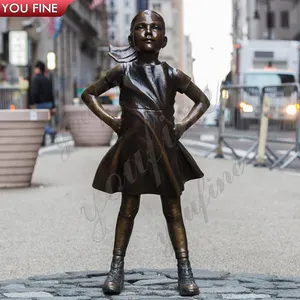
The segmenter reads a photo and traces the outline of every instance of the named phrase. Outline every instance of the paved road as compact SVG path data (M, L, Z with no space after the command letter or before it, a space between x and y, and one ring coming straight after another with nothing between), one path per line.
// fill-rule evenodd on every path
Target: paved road
M32 187L16 189L0 190L0 243L1 279L20 278L42 274L62 273L68 271L107 270L111 258L116 220L120 202L120 194L109 197L103 193L93 190L91 185L98 163L109 148L74 148L69 145L41 150L34 173ZM281 172L255 168L251 166L239 167L231 161L227 160L206 159L193 155L206 176L203 180L188 182L182 198L182 205L189 241L192 265L196 269L203 269L215 271L266 273L289 276L300 274L300 244L299 235L300 221L299 198L299 175L288 171ZM152 195L144 195L129 247L125 265L127 269L138 268L151 268L156 269L176 267L173 251L170 245L159 197Z
M200 155L205 155L217 143L218 133L218 127L206 127L202 125L196 125L191 128L183 137L185 144L195 150L196 154L198 150ZM254 138L258 136L258 129L254 126L248 131L238 131L231 128L226 128L226 135L240 136L237 139L227 138L225 140L239 155L244 156L255 142L255 141L246 138L250 136ZM294 143L296 135L295 131L279 131L274 128L270 128L268 135L268 139L276 141L277 140L286 141L286 143L268 143L267 145L276 156L280 157L287 153L290 149L294 147ZM300 159L293 162L288 168L289 169L299 171L300 169ZM228 159L228 153L231 157L231 152L228 148L224 153ZM250 157L256 153L253 151Z
M202 156L206 155L216 145L218 137L218 127L209 127L202 125L195 125L186 132L182 138L182 142L195 154ZM283 156L294 147L296 136L296 132L292 130L279 131L277 127L270 126L268 134L268 139L274 141L279 140L285 142L270 142L266 144L272 152L279 158ZM255 141L246 137L255 138L258 136L258 128L252 125L249 131L235 130L229 127L226 128L225 134L229 136L238 136L238 138L231 138L227 137L225 140L235 151L239 156L244 157L248 150L254 145ZM68 132L58 135L55 144L63 145L68 141L72 140L72 136ZM300 159L296 159L286 168L289 170L300 171ZM224 146L224 154L226 159L232 159L234 158L230 149ZM257 153L253 150L249 155L250 158ZM48 138L47 143L48 147L50 144L50 138ZM216 154L212 153L209 157L213 157ZM294 151L291 151L290 156L294 154ZM115 135L111 143L114 143ZM266 158L266 163L270 164L270 163Z

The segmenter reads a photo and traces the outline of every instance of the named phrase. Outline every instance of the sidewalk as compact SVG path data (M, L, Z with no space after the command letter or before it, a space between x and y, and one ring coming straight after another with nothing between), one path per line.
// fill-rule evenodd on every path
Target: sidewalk
M26 278L30 276L78 271L107 270L110 262L114 236L114 231L120 200L120 194L108 197L103 193L93 190L91 184L100 160L109 148L77 148L60 146L51 147L51 152L42 151L38 159L34 174L32 187L25 189L0 190L1 266L1 279ZM299 174L286 171L271 171L247 166L239 168L234 161L209 159L194 156L205 175L205 181L193 181L188 183L182 198L183 211L189 242L192 265L194 269L208 270L222 272L270 274L284 276L296 276L300 274L300 246L299 233L300 223ZM153 195L145 195L142 199L140 211L137 217L126 260L126 269L144 268L160 270L177 267L169 240L159 198ZM202 191L198 192L199 185Z
M300 299L300 278L286 278L266 275L240 274L232 274L225 272L213 272L202 270L194 270L194 277L200 289L200 295L193 297L180 297L177 290L177 274L175 269L158 270L144 269L136 269L125 272L125 280L124 289L120 295L108 297L104 295L101 288L107 274L106 272L97 271L81 272L72 272L57 274L46 276L34 276L24 280L19 280L0 282L0 299L32 299L51 300L60 299L71 300L109 299L134 300L151 299L155 300L172 299L206 299L210 300L221 299L289 299Z

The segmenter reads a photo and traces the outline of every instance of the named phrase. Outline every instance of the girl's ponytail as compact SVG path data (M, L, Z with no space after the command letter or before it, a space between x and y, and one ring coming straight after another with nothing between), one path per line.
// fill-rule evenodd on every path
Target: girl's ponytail
M119 63L131 62L137 58L136 50L131 46L120 47L116 47L111 45L109 47L109 56Z

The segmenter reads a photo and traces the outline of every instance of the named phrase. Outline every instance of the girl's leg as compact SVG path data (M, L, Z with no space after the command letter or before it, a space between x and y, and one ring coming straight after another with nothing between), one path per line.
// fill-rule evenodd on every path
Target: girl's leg
M139 209L140 201L140 195L126 195L122 194L122 201L120 209L118 216L115 232L115 239L114 246L113 255L118 256L125 256L127 247L130 239L133 228L135 216L137 215Z
M169 234L175 253L176 259L181 259L188 258L188 245L185 228L183 221L181 209L180 197L169 197L161 196L163 212L166 219Z
M178 269L178 282L180 294L183 296L190 296L199 294L199 289L193 278L192 270L190 265L188 251L188 244L187 239L186 232L183 220L180 200L180 196L176 197L171 197L161 196L163 211L165 218L166 218L169 235L171 240L177 261Z
M122 194L122 201L118 216L115 232L115 238L113 254L112 262L110 271L106 280L103 285L103 289L104 293L109 294L119 294L123 286L124 278L124 258L126 254L126 250L130 239L134 223L134 219L138 212L140 203L140 195L128 195Z

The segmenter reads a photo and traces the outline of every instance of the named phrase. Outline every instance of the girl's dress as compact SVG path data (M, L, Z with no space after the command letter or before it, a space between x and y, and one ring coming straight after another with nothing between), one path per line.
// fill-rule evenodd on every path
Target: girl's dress
M171 67L165 62L155 65L139 65L135 62L124 63L107 72L106 77L110 87L120 86L120 104L122 111L122 125L116 142L103 158L96 172L93 183L94 188L108 193L123 192L131 195L150 194L155 194L167 196L180 196L184 188L184 183L192 179L202 178L204 175L192 157L182 144L174 136L174 106L176 92L184 93L191 80L191 78L179 70Z

